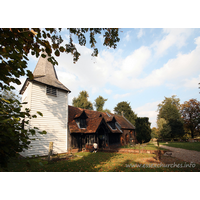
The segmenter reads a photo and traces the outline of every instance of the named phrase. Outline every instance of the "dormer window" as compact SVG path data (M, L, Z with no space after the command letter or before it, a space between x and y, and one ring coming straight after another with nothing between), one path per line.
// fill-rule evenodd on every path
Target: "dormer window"
M115 124L113 121L108 123L110 124L108 125L110 125L112 129L116 129Z
M88 118L84 110L81 114L76 116L75 119L76 123L80 129L86 128L86 119Z
M113 117L112 121L109 121L108 123L110 127L114 130L116 130L116 126L115 125L116 121L114 117Z
M75 120L77 124L80 129L85 128L86 128L86 119L79 118Z
M84 119L80 118L80 128L86 128L86 119Z
M57 89L56 88L51 86L47 86L46 89L46 94L50 95L57 96Z
M121 127L119 123L117 121L115 124L118 129L121 130Z

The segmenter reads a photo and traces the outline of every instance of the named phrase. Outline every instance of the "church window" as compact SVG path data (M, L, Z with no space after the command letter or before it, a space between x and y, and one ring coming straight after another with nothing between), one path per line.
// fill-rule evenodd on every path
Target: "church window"
M53 96L57 96L57 89L56 88L51 86L47 86L46 89L46 94L53 95Z

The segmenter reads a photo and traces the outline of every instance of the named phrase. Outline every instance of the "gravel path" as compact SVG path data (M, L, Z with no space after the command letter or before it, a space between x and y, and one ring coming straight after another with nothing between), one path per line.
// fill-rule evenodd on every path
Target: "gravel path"
M170 156L175 157L177 157L175 158L181 159L187 162L192 162L198 164L200 164L200 152L191 150L187 150L185 149L172 147L161 145L159 146L166 149L167 149L171 151L172 151L172 155Z

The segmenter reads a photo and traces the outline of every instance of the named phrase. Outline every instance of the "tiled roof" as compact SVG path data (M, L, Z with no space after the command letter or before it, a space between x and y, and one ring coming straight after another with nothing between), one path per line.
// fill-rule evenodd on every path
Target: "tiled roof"
M47 85L52 86L65 91L67 92L71 92L68 88L63 85L58 79L54 66L47 60L48 58L48 56L45 57L47 58L44 58L40 57L38 62L33 73L34 79L30 81L33 81L38 82ZM24 94L23 93L28 83L29 79L26 79L26 81L23 86L20 92L20 94Z
M95 133L97 130L99 126L103 119L107 123L108 127L112 133L119 133L123 132L116 126L116 129L114 130L109 126L107 122L109 122L113 120L114 117L118 123L121 127L121 129L128 129L132 130L136 128L135 127L123 117L121 116L109 113L109 114L102 112L95 111L79 108L71 106L68 106L69 111L68 112L68 122L70 133ZM76 123L75 119L76 117L81 115L84 110L88 118L86 120L86 128L84 128L80 129Z

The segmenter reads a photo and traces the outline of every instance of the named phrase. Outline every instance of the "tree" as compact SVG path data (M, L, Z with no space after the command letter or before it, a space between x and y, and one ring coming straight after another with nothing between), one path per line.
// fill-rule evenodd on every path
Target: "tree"
M159 137L159 133L157 128L155 127L154 126L151 130L151 138L158 138Z
M110 113L112 112L108 109L105 109L101 112L105 112Z
M95 101L94 106L95 106L97 111L103 111L103 107L105 103L108 99L105 99L101 96L100 96L96 98Z
M93 106L91 102L89 101L88 100L89 95L88 95L87 91L81 91L78 96L77 99L75 96L72 100L72 105L75 107L77 107L85 109L93 110Z
M163 118L159 118L157 121L158 131L158 137L163 139L170 138L171 138L171 128L168 122Z
M135 121L137 117L137 115L133 112L131 107L130 104L130 103L124 101L119 103L118 103L116 107L114 108L114 112L119 115L121 115L123 111L123 114L127 120L128 119L133 125L135 125Z
M149 122L149 118L147 117L137 117L136 121L135 119L136 125L135 123L136 129L136 137L138 142L141 143L145 142L149 142L151 138L151 130L150 126L151 124Z
M0 28L0 88L9 91L16 88L10 85L12 83L21 84L19 78L22 76L27 75L30 80L33 79L33 75L31 71L27 70L27 66L28 56L30 53L37 58L41 55L44 59L48 54L48 61L55 65L59 65L53 55L57 57L62 53L72 53L74 63L80 58L80 54L73 42L73 37L77 37L78 43L83 47L86 43L86 34L89 33L89 42L93 51L92 56L98 56L98 50L95 46L96 42L95 35L103 33L104 41L103 45L116 49L116 44L119 40L117 28L70 28L68 29L70 36L69 43L63 45L63 41L61 34L62 29L48 28L43 29L37 28ZM22 129L21 118L27 126L28 122L28 118L36 117L36 115L31 116L28 109L24 112L20 111L21 105L17 99L10 98L6 99L1 94L0 99L1 104L0 107L0 120L1 136L0 141L2 145L1 149L1 163L6 163L9 156L14 156L24 148L28 148L31 140L30 136L35 134L36 127L26 130ZM12 153L10 152L8 148L12 149ZM39 111L38 114L43 115Z
M184 127L187 129L185 130L189 130L192 138L194 138L195 133L199 133L200 115L200 102L195 99L190 99L189 101L185 101L182 105L181 103L181 112L184 122Z
M183 122L180 111L180 99L173 95L173 96L169 98L165 97L161 104L158 105L158 120L162 118L167 121L166 122L170 126L168 127L165 126L169 132L169 127L170 127L171 131L167 134L172 138L178 137L182 137L184 135Z
M7 164L10 157L16 157L19 153L23 151L23 149L28 149L29 146L31 141L37 139L30 136L36 136L36 132L37 128L35 127L30 128L27 126L28 124L29 119L38 117L35 115L30 115L30 110L26 108L25 111L21 111L22 104L21 104L17 98L14 93L10 93L6 91L4 91L4 92L0 94L0 165L3 167L7 167ZM37 131L41 134L46 134L46 131ZM42 113L38 112L36 113L42 116ZM25 130L24 126L26 126Z
M33 77L31 71L25 69L27 68L28 54L30 53L38 58L41 53L42 57L47 57L44 53L45 51L49 56L48 60L53 64L58 64L56 60L53 55L58 56L63 52L72 54L74 63L79 59L80 54L76 48L73 42L73 37L77 37L78 41L81 46L85 46L86 42L86 33L89 32L89 42L93 51L92 56L98 56L98 50L95 46L96 42L95 35L104 32L104 41L103 45L116 49L116 43L120 40L118 36L118 28L68 28L70 36L69 43L63 45L63 40L61 34L62 29L48 28L43 29L37 28L0 28L0 61L1 59L0 68L0 86L2 89L5 88L15 89L9 84L12 83L21 84L20 79L19 81L20 76L24 76L26 74L31 80Z

